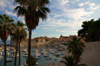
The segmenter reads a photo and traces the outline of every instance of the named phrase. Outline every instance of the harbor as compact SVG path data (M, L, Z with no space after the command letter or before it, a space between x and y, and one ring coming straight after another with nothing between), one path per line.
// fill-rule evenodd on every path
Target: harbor
M64 46L62 47L62 45L58 47L56 46L47 46L49 47L44 46L32 47L31 50L31 55L35 57L37 61L37 66L48 66L54 64L58 64L61 60L64 54L65 48ZM15 53L15 47L9 47L8 45L7 50L7 65L9 66L13 66L14 65ZM23 47L21 49L21 65L24 66L26 65L26 60L28 56L28 52L27 48ZM0 66L3 66L3 63L2 63L4 60L4 49L1 49L0 52ZM19 58L19 53L17 51L17 63ZM63 50L59 50L58 48L62 48L62 49ZM18 66L18 62L17 65Z

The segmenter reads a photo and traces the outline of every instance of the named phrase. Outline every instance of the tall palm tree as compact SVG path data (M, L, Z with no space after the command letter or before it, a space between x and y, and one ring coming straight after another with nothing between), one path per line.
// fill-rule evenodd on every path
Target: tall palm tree
M25 22L28 28L29 32L28 45L28 66L30 66L30 62L31 50L31 38L32 28L33 30L38 26L39 20L39 18L42 18L44 21L46 19L47 15L50 11L46 6L48 3L49 5L49 0L23 0L25 1L21 0L15 0L15 3L19 3L20 5L21 6L17 6L14 11L17 11L17 15L20 16L24 16L25 18Z
M66 61L59 61L65 64L67 66L75 66L73 57L71 56L65 56L62 58Z
M6 41L9 35L9 31L8 28L9 30L8 24L9 26L11 22L14 22L13 18L10 17L5 14L1 15L0 14L0 19L1 29L2 33L0 33L1 35L0 39L1 37L1 39L4 43L4 66L6 66Z
M20 54L21 56L20 49L20 43L27 38L27 33L24 27L24 24L20 21L18 21L16 25L16 27L15 31L13 35L13 40L17 42L16 47L16 48L15 61L14 66L16 66L17 56L17 52L18 48L17 48L19 44L19 66L20 66L20 58L21 60Z
M81 55L83 51L84 46L85 47L84 43L80 41L82 39L80 38L74 37L73 36L72 41L70 39L70 42L69 40L67 44L68 48L67 48L69 52L72 52L73 58L75 62L75 66L77 66L78 63Z

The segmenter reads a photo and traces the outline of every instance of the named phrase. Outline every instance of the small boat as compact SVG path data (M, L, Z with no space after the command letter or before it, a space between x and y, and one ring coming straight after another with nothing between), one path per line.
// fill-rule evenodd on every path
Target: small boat
M56 55L56 57L60 57L60 55Z
M7 56L11 55L11 53L9 52L7 52Z
M27 52L29 50L25 49L22 49L22 52Z
M0 56L0 60L1 59L4 57Z
M48 57L48 58L45 59L48 60L53 59L51 58Z
M28 55L23 55L23 57L28 57Z
M2 55L2 52L0 52L0 55Z
M40 55L39 50L36 50L34 56L36 57L40 57Z
M56 61L58 59L53 59Z
M36 64L37 65L38 65L37 61Z
M7 63L8 62L11 62L12 60L12 58L6 58Z
M10 56L13 58L16 56L13 54Z
M56 50L58 51L63 51L63 48L59 48L59 49Z
M28 55L28 52L23 53L26 55Z
M4 52L4 49L1 49L0 51L3 52Z
M39 59L41 57L35 56L36 59Z
M50 55L47 53L43 53L44 58L45 57L48 57Z

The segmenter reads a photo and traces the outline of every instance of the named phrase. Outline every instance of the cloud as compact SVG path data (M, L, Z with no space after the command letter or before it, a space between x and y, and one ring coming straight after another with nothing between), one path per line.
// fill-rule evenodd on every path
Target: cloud
M73 18L76 20L85 19L82 17L86 16L90 16L89 15L93 14L93 12L85 11L85 9L83 8L80 8L76 9L69 9L66 14L68 17Z
M16 13L11 12L9 11L5 11L7 15L8 15L12 16L17 17Z
M75 1L79 1L81 0L77 0Z
M96 10L100 8L100 5L95 5L95 3L89 3L90 8L88 9L92 10Z
M7 5L6 5L5 1L1 0L0 3L0 11L3 11Z
M64 5L68 3L70 1L68 0L56 0L62 5Z
M60 32L77 32L77 30L75 31L65 30L55 29L55 31Z
M86 5L89 4L90 1L88 1L84 3L79 3L80 8L81 7Z

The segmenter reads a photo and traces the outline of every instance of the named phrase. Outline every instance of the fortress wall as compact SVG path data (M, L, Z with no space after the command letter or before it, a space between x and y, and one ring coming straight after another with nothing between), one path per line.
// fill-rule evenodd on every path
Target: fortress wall
M86 64L88 66L100 66L100 41L95 41L97 42L91 42L85 43L86 48L85 46L84 51L81 57L82 58L80 63L79 64L83 63L81 64ZM67 56L72 54L67 52L69 51L66 50L64 55L68 55ZM61 62L59 66L66 66L62 63ZM62 60L63 60L63 59L62 58Z

